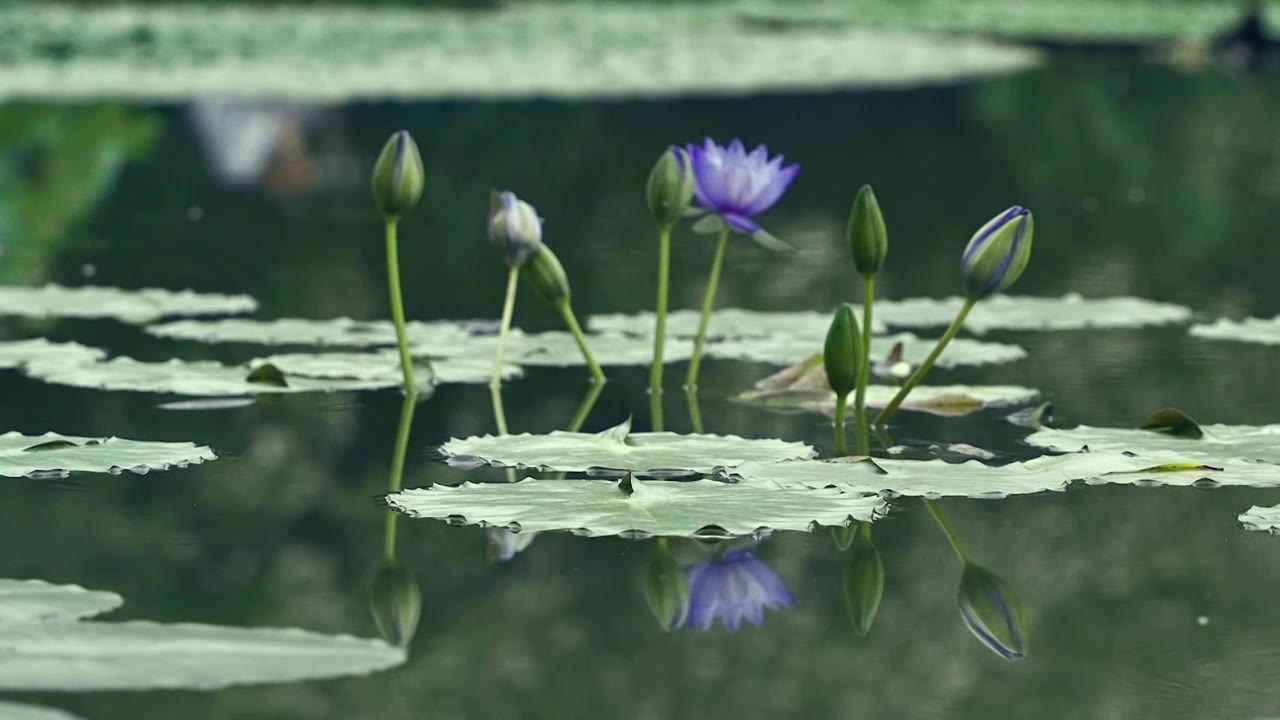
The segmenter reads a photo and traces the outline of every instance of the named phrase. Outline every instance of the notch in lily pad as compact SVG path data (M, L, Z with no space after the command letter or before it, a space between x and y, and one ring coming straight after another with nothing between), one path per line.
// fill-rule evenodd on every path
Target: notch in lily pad
M1152 414L1141 423L1137 428L1171 436L1192 439L1201 439L1204 434L1199 424L1183 411L1172 408L1166 408Z

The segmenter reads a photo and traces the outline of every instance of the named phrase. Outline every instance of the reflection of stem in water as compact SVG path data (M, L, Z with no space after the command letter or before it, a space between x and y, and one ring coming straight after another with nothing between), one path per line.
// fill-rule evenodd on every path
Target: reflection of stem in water
M977 301L973 298L968 298L951 325L937 343L929 355L909 378L892 400L879 414L874 421L877 426L882 426L892 417L910 392L922 381L952 339L957 335L965 320Z
M940 508L931 500L925 498L924 503L929 510L933 518L943 532L955 552L962 563L966 563L970 562L969 557L960 544L954 530Z
M664 429L663 406L663 396L660 390L659 392L650 392L649 397L649 402L651 417L651 429L655 432L662 432Z
M870 455L865 404L865 398L870 378L871 356L871 338L873 314L872 310L874 301L874 275L865 275L864 280L864 297L862 335L862 358L855 400L855 425L857 453L864 456Z
M581 428L590 414L595 404L603 389L603 384L597 383L592 383L583 398L569 428L569 432L578 432Z
M696 389L698 380L710 315L714 307L722 267L730 231L729 226L724 222L719 238L710 273L693 354L686 379L686 388Z
M407 453L407 447L417 402L417 393L411 392L404 397L397 432L388 488L388 495L401 491L404 466ZM394 563L396 559L397 521L399 514L393 510L389 510L386 515L384 542L384 557L388 563Z
M520 268L517 264L510 267L502 314L494 367L490 383L490 387L498 387L501 383L506 342L509 333L518 286ZM501 432L505 435L505 429Z
M688 405L688 409L691 425L694 432L699 434L704 432L699 400L696 388L685 388Z
M400 360L402 368L404 386L406 394L413 394L416 390L406 330L398 263L397 232L398 218L390 217L385 220L386 252L391 308L397 336Z

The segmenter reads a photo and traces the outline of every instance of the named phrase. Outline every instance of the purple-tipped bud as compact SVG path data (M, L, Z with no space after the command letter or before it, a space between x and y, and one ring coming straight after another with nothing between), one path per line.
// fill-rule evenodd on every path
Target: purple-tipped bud
M1027 649L1027 637L1019 600L1011 587L993 573L972 563L966 563L963 570L958 598L958 604L963 621L972 634L991 650L1006 660L1015 661L1024 657Z
M491 193L488 233L492 244L503 252L509 264L519 266L542 247L542 229L541 220L532 206L518 198L514 193L508 191L496 192Z
M384 146L375 164L371 185L373 197L384 215L391 218L398 217L418 203L424 188L424 170L418 147L408 132L401 130L392 135Z
M962 259L962 274L966 296L972 299L981 299L1006 289L1013 284L1024 271L1029 261L1033 235L1033 219L1030 211L1020 206L1013 206L988 222L973 236L965 250Z

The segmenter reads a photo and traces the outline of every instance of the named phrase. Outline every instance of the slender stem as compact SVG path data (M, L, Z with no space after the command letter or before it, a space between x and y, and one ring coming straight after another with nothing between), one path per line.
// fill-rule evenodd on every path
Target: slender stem
M882 426L872 426L877 439L883 448L887 449L896 445L895 441L888 431L886 427Z
M491 400L496 424L499 436L508 434L507 426L500 385L492 385L490 388Z
M659 230L659 254L657 298L655 311L656 317L655 335L649 389L650 393L657 394L662 392L664 365L664 347L666 331L666 318L668 306L671 225L662 225Z
M714 307L722 267L730 231L729 227L725 223L720 234L710 273L693 354L686 379L686 387L696 389L698 380L710 315Z
M519 265L512 265L510 269L503 308L494 367L490 382L490 387L497 387L501 386L505 348L510 328L517 291L520 269Z
M874 421L877 426L882 426L892 417L911 390L920 383L949 343L958 333L968 315L976 303L976 299L968 298L951 325L940 339L930 354L911 376L891 401L879 414Z
M928 499L924 499L925 504L935 521L943 532L954 551L962 563L967 563L971 560L960 544L955 532L942 510L933 501Z
M691 424L693 431L700 434L704 432L699 399L696 389L686 387L685 389Z
M862 358L855 400L855 416L857 451L859 455L869 455L869 444L865 403L865 399L870 377L870 368L872 363L871 348L875 275L865 275L864 280L864 294L862 336Z
M410 392L405 395L401 410L395 443L387 494L394 494L401 490L408 443L417 402L417 392ZM389 563L396 560L397 520L399 513L388 510L384 532L384 557Z
M661 432L664 430L663 405L663 395L660 391L655 393L651 392L649 395L649 402L651 418L651 427L653 432Z
M568 430L570 432L578 432L581 428L594 406L603 389L603 384L597 383L592 383L589 387L576 413Z
M398 218L386 217L385 225L387 266L391 308L398 341L400 359L404 380L405 393L412 393L416 390L406 328L402 297L398 264L397 232Z
M848 454L845 427L845 420L847 412L847 396L841 393L836 393L836 399L834 429L834 436L836 451L839 456L844 456Z
M594 358L589 348L584 334L568 301L562 299L557 304L564 321L572 334L587 364L594 383L605 383L606 377Z

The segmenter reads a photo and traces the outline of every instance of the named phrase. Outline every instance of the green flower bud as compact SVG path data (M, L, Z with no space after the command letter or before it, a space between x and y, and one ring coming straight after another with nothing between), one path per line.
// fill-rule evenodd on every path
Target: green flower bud
M554 305L570 300L570 288L566 274L560 262L552 250L544 244L524 262L520 271L536 291Z
M854 307L847 303L837 308L825 342L823 361L830 388L842 398L856 389L861 359L861 339Z
M692 202L695 182L690 158L684 149L672 146L658 159L649 176L646 188L646 195L649 207L658 224L667 227L674 225L682 218Z
M381 637L393 645L407 646L416 632L421 610L421 597L419 587L414 576L394 561L387 561L380 566L370 586L369 599L372 615Z
M857 271L864 276L872 276L880 270L887 254L887 232L883 216L872 188L868 185L863 185L859 190L855 198L849 218L847 232Z
M1007 289L1020 277L1029 262L1033 236L1033 219L1030 211L1019 206L1013 206L984 225L971 239L962 256L962 274L965 292L970 299L978 300Z
M883 593L885 577L883 562L877 548L871 541L868 533L860 533L858 538L853 544L844 570L844 588L847 612L854 630L861 637L867 637L876 617Z
M383 214L388 217L397 217L416 205L422 194L424 183L424 170L418 147L407 131L401 130L391 136L385 145L374 166L371 186L374 199Z
M683 626L687 617L690 600L690 588L687 573L672 554L665 538L660 538L655 544L655 550L647 568L642 588L646 602L658 623L667 631L673 631Z
M1027 637L1019 600L1011 587L992 572L967 561L962 572L958 602L963 621L972 634L991 650L1006 660L1015 661L1023 658L1027 649Z

